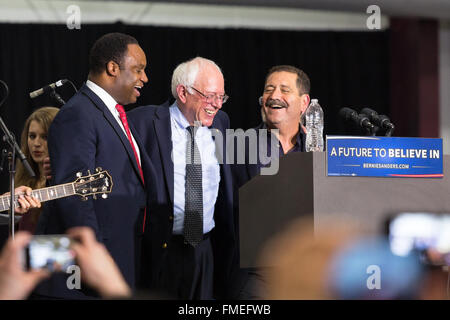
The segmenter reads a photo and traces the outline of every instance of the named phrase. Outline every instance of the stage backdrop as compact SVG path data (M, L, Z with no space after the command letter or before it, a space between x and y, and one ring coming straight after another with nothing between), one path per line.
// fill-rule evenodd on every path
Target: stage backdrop
M87 78L89 49L97 38L108 32L124 32L136 37L147 55L149 83L144 87L137 105L160 104L171 98L170 85L172 70L180 63L196 56L201 56L214 60L224 71L226 93L231 97L222 109L230 116L232 127L246 129L255 126L261 121L258 98L262 93L266 73L272 65L291 64L304 70L311 78L311 97L318 98L325 113L325 134L341 134L347 132L337 115L341 107L351 107L359 110L363 107L371 107L380 113L389 115L389 31L375 32L323 32L273 31L241 29L215 29L131 26L118 23L105 25L82 25L81 30L68 30L65 25L33 24L0 24L0 78L9 85L10 95L0 113L8 126L15 134L18 140L26 117L39 106L55 104L46 96L32 100L28 97L29 92L57 80L68 78L79 88ZM73 95L74 90L69 85L57 90L66 101ZM8 191L7 172L0 174L0 191Z

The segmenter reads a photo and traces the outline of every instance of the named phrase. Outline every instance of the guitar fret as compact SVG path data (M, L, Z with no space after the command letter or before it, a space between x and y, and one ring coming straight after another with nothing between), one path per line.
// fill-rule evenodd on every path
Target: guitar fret
M40 190L40 196L41 194L42 201L46 201L50 200L48 198L48 193L47 189L49 188L45 188Z
M41 201L40 196L38 191L34 190L32 192L32 196L36 198L40 201Z
M71 189L72 189L72 184L68 184L66 185L65 186L65 193L68 195L72 195L73 193Z
M46 200L45 197L44 190L40 190L39 193L42 200L40 201L45 201Z

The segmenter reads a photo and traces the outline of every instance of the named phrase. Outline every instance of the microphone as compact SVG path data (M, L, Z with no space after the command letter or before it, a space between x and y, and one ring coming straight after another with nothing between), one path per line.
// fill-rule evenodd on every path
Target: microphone
M53 90L57 87L59 87L65 84L68 80L66 79L62 79L50 84L45 86L30 93L30 98L35 98L45 93L49 92Z
M390 120L387 116L383 115L377 115L379 114L375 111L369 108L364 108L360 111L369 117L371 121L372 122L377 126L381 128L394 130L394 126L390 121Z
M364 128L370 129L371 131L374 129L374 125L370 122L369 118L364 114L359 114L354 110L350 108L344 107L339 112L340 116L341 116L346 120L350 120L356 123L360 126Z

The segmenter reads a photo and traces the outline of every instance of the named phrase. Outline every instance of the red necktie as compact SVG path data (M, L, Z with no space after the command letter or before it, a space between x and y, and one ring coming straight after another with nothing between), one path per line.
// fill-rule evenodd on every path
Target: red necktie
M142 169L139 160L135 146L132 139L131 134L128 123L126 114L122 105L118 104L117 103L116 108L116 109L119 113L120 119L123 125L132 148L136 159L137 165L138 166L142 181L144 182L144 178Z
M142 169L139 160L135 146L132 139L131 134L128 123L126 114L122 105L118 104L117 104L115 108L119 113L120 119L124 127L125 131L134 153L142 181L145 183ZM145 207L144 218L144 220L143 231L145 227L146 212L146 208Z

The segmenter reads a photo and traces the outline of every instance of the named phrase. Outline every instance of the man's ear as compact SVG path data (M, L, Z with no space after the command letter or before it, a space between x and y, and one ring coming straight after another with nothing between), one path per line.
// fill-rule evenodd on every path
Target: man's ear
M305 122L305 112L310 102L310 98L308 94L303 94L300 98L301 112L300 121L299 121L302 128L305 133L308 131L306 131Z
M120 71L120 69L119 65L115 62L111 60L111 61L108 62L106 66L106 71L109 76L117 76Z
M177 93L178 97L178 98L182 103L186 103L187 96L188 92L186 87L183 85L179 84L176 88Z
M304 113L309 105L310 101L310 97L309 94L303 94L301 97L301 110L302 114Z

